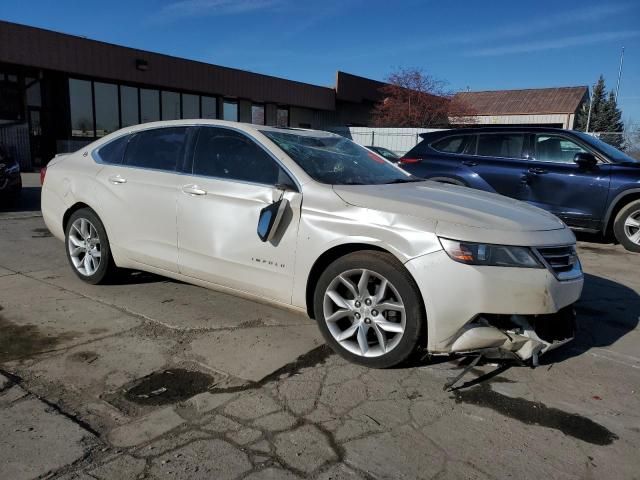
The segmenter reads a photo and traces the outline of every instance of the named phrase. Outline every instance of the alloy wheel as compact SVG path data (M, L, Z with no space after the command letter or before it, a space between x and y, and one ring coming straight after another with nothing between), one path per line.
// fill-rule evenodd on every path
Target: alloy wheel
M85 218L78 218L72 223L68 236L68 247L71 260L74 266L79 273L85 276L89 276L94 275L100 266L101 258L101 248L99 235L97 230L93 224Z
M628 239L635 244L640 245L640 210L631 213L626 219L624 225L624 232Z
M367 269L357 269L343 272L332 280L325 293L323 303L324 320L333 338L344 348L353 354L366 357L375 357L383 355L391 351L399 344L406 327L405 307L401 297L392 283L382 275Z

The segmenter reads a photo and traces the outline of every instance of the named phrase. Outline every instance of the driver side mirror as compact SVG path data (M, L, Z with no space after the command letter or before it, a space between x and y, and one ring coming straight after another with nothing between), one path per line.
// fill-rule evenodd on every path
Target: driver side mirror
M598 162L597 158L593 154L581 152L574 155L574 162L580 167L586 169L590 169L596 166Z
M288 199L282 198L262 209L260 212L257 229L257 233L261 241L264 242L270 241L274 238L285 211L288 205Z

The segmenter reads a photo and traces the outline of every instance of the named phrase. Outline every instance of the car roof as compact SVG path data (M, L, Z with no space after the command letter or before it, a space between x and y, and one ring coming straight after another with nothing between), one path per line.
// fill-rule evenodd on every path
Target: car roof
M260 125L240 122L212 119L185 119L181 120L172 120L152 122L139 124L121 129L110 135L119 136L125 134L156 128L161 128L183 126L218 126L230 128L243 131L249 133L273 131L273 132L290 133L295 133L296 135L313 136L339 136L337 134L319 130L302 129L287 127L280 127Z
M420 134L420 137L424 139L430 139L457 134L472 134L489 133L512 132L553 133L572 133L572 131L560 128L552 127L522 126L489 126L485 127L477 127L459 128L427 132Z

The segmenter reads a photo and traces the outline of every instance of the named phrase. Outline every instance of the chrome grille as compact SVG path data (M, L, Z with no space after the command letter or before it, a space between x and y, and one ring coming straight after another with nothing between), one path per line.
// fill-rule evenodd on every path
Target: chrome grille
M582 274L579 260L577 254L576 249L574 245L567 245L565 246L544 247L536 248L537 252L544 261L544 262L554 273L560 279L568 279L577 277Z

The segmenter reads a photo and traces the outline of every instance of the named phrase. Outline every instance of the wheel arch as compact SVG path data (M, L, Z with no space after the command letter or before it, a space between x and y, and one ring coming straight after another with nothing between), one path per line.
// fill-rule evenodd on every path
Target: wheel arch
M603 236L613 231L613 223L619 211L631 202L640 199L640 188L635 188L633 189L626 190L617 195L611 203L607 211L603 224Z
M83 202L77 202L72 205L64 212L62 220L62 224L63 232L66 232L66 230L69 220L73 214L80 209L87 208L93 211L100 218L96 211L91 207L87 204Z

